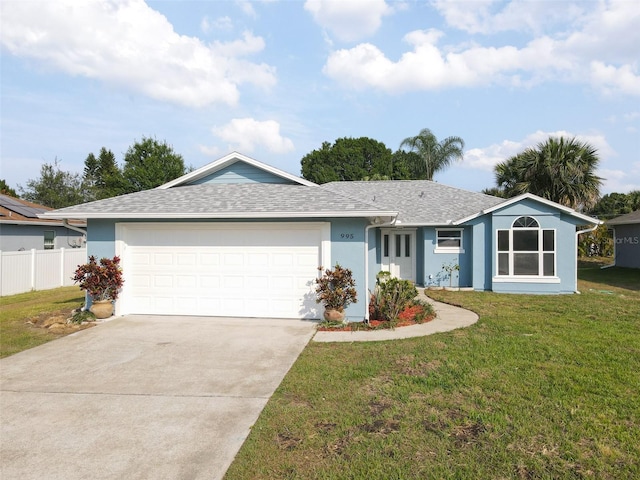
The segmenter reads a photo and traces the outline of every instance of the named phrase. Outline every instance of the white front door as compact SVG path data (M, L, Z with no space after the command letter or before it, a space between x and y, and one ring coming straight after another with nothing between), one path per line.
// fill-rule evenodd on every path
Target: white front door
M415 252L416 234L415 230L405 229L384 229L381 233L382 239L382 270L390 272L392 276L398 278L415 282L416 271Z

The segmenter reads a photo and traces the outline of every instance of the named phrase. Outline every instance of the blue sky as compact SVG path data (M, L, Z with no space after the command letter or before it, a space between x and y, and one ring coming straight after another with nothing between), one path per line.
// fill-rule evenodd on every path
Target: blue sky
M232 1L74 1L2 0L0 27L1 50L0 175L13 188L39 176L41 164L59 159L62 170L82 172L86 156L105 147L112 150L120 163L128 146L147 135L166 141L196 169L234 150L297 175L303 155L341 137L371 137L395 151L403 139L429 127L440 139L456 134L466 141L464 160L434 177L436 181L475 191L494 186L493 165L554 135L575 136L599 149L603 194L640 189L640 4L636 1L386 1L382 0Z

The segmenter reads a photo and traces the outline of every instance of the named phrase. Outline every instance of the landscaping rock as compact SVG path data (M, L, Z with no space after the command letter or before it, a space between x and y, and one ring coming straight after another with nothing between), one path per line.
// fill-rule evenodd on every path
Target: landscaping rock
M68 331L68 327L66 324L62 323L54 323L48 327L48 331L52 333L57 334L64 333Z
M54 316L44 319L40 325L44 328L48 328L55 324L62 324L66 323L66 319L63 316L59 315L58 316Z

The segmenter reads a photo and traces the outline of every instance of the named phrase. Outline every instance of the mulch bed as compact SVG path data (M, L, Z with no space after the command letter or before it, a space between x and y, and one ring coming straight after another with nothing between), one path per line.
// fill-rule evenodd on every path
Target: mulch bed
M332 326L321 324L318 328L319 331L368 331L384 329L394 329L429 322L435 318L435 314L425 316L421 321L416 321L416 315L422 313L422 307L418 305L409 307L400 313L396 322L392 322L374 319L370 319L369 323L361 322L353 322Z

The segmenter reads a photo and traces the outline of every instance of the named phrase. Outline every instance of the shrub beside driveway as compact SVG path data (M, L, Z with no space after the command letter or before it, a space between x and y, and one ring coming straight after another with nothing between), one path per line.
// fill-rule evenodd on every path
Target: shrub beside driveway
M35 327L27 322L44 317L62 316L66 318L70 316L72 310L84 304L84 295L78 287L73 286L47 290L24 293L0 298L0 358L5 357L47 342L71 331L53 333L47 329Z
M415 339L387 342L340 344L310 343L272 397L228 471L226 479L321 478L590 478L613 479L640 478L640 401L640 270L616 269L601 270L596 266L579 272L581 295L551 296L506 295L478 292L428 292L436 299L471 309L480 315L479 323L467 328Z

